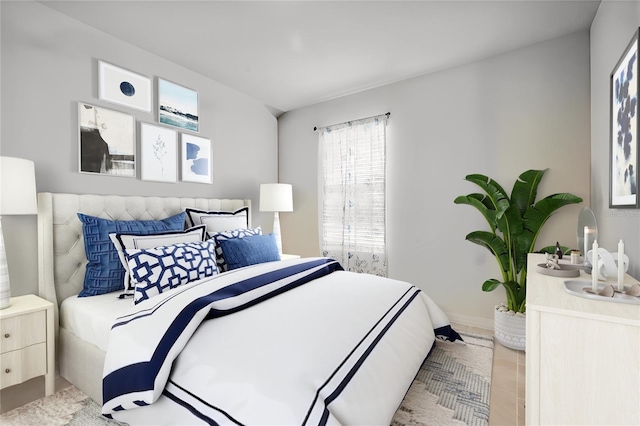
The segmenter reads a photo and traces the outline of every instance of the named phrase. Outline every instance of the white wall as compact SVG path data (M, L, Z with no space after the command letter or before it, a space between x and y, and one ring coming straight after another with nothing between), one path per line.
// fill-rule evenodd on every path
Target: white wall
M548 222L538 241L538 247L559 243L576 247L577 216L581 207L590 203L589 132L589 33L584 31L467 65L393 84L285 113L279 119L279 181L294 184L294 212L281 214L284 252L307 255L319 255L317 228L317 135L312 128L384 113L392 112L388 123L388 255L390 277L412 282L425 290L453 319L462 320L468 317L491 324L494 304L506 299L502 287L488 295L480 290L485 279L499 276L499 271L492 256L482 248L466 241L467 232L486 228L486 222L474 208L453 204L455 196L477 191L473 185L463 180L467 174L482 173L493 177L509 191L519 173L531 168L550 168L539 188L539 198L557 192L571 192L586 200L582 205L566 207Z
M600 246L613 252L617 251L617 243L622 238L625 243L625 252L630 258L629 274L640 280L640 209L609 209L609 154L610 138L609 134L610 124L610 74L636 30L640 27L640 2L605 1L601 3L591 28L591 197L591 207L595 214L598 225L598 238Z
M1 139L1 155L25 158L35 161L37 191L134 195L173 196L215 198L251 198L254 204L253 223L271 225L273 216L257 212L259 184L277 180L277 121L262 104L252 98L176 64L126 43L35 2L1 2ZM78 151L77 102L81 101L133 114L137 120L157 124L156 115L139 112L97 100L97 63L100 59L153 78L160 77L196 90L199 94L200 136L211 139L213 152L213 184L147 182L137 179L83 174L78 174ZM37 292L36 217L3 217L4 231L13 295ZM212 52L193 52L198 55L216 54ZM162 42L163 34L158 34L158 43ZM139 30L144 32L144 22Z

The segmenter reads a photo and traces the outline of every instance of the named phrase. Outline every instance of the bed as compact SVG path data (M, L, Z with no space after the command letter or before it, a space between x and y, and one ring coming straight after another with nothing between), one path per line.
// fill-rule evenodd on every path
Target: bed
M196 211L246 211L247 228L251 228L250 200L88 195L40 193L38 199L39 294L55 304L58 367L62 376L103 406L104 415L133 424L388 424L437 338L458 338L444 314L428 296L409 283L345 271L331 258L308 258L254 263L212 275L198 276L187 283L148 297L136 288L135 303L120 290L88 297L76 296L86 290L87 260L82 216L124 221L166 220L189 209ZM155 248L125 251L131 266L136 254L150 254ZM226 244L229 263L234 245ZM265 240L244 238L244 242Z

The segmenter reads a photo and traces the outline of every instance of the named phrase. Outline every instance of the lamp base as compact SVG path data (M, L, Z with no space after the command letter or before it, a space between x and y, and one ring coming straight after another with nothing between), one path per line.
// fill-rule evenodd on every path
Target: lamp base
M279 255L280 254L282 254L282 245L281 234L279 216L279 212L274 212L274 216L273 233L275 237Z
M11 295L8 266L7 264L3 233L2 234L2 230L1 217L0 219L0 309L8 308L11 304L10 299Z

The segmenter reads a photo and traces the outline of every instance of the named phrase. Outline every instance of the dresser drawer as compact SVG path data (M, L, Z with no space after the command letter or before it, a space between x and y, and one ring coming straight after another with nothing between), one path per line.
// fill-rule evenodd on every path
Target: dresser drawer
M0 345L0 352L2 354L46 341L46 323L45 310L39 311L7 318L3 318L1 322Z
M17 384L21 383L32 378L43 375L47 373L47 364L46 343L40 343L17 350L4 353L0 356L0 389Z

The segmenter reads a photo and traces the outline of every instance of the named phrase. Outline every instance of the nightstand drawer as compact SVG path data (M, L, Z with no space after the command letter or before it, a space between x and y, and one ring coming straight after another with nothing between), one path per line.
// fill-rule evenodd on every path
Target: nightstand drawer
M43 375L47 373L47 364L46 343L39 343L22 349L0 354L0 389L17 384L21 383L32 378Z
M45 310L39 311L7 318L3 318L1 322L0 345L0 350L2 354L46 341L46 323Z

